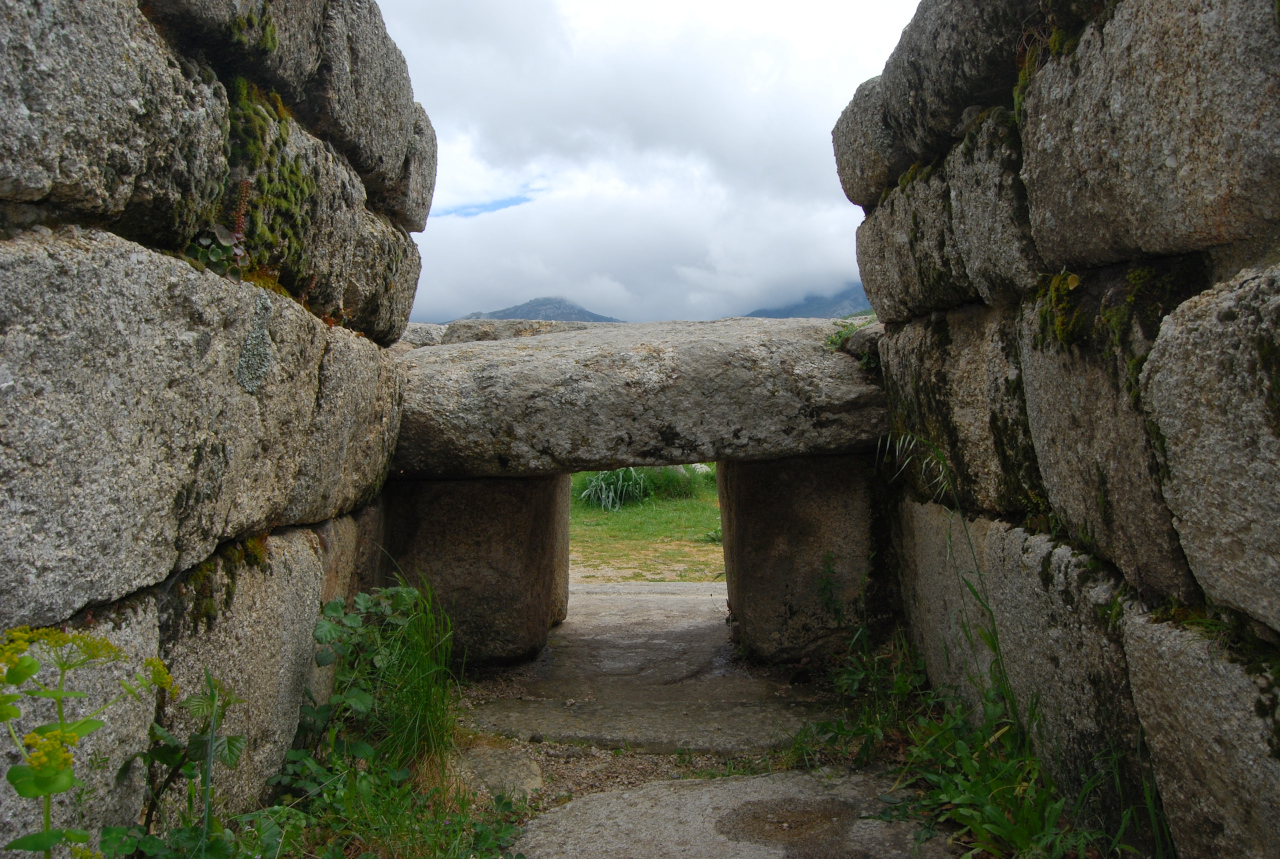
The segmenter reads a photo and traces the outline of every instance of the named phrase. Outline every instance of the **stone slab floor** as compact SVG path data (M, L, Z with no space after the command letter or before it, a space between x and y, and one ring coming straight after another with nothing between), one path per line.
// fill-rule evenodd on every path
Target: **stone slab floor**
M729 639L724 583L588 583L573 577L567 621L553 630L547 650L531 665L488 671L466 690L464 726L475 733L463 761L475 781L494 792L535 791L569 800L531 820L517 849L529 859L664 859L668 857L754 857L856 859L952 855L939 838L916 846L911 825L863 819L881 808L874 798L892 789L890 781L869 774L781 772L721 778L689 778L700 770L726 771L723 761L764 756L787 742L788 736L826 711L820 690L788 671L757 668L739 659Z

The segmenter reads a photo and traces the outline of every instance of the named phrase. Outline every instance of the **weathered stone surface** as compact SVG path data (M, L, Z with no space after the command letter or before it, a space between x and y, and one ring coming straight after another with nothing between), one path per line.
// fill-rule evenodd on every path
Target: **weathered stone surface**
M925 161L948 150L954 138L963 135L956 130L967 108L1010 105L1018 73L1017 53L1028 24L1038 12L1038 0L923 0L886 64L882 78L886 120L903 146Z
M467 769L474 789L484 788L492 795L501 794L509 797L528 796L543 788L543 778L541 768L533 758L517 749L489 746L475 746L464 750L461 754L463 766Z
M371 206L408 231L424 230L434 190L437 148L435 132L424 109L414 101L404 59L386 31L376 3L364 0L158 0L148 5L152 13L189 52L207 52L224 68L234 69L275 90L306 117L308 123L349 157L369 185Z
M868 210L878 205L883 192L895 184L900 174L907 170L914 158L897 140L885 120L885 108L881 78L877 76L861 84L832 131L833 147L842 188L850 201Z
M883 203L869 214L857 230L857 252L860 274L868 298L882 323L903 322L919 315L962 305L981 299L976 286L970 279L953 232L953 208L945 164L941 169L926 168L910 181L891 191Z
M1043 267L1032 239L1024 189L1019 178L1021 159L1017 127L1008 111L999 108L981 113L972 122L963 139L937 168L915 169L860 226L858 233L859 264L867 294L882 321L894 322L980 300L993 305L1012 304L1037 285Z
M270 270L292 294L303 297L312 313L336 319L385 346L397 341L407 321L416 290L421 263L416 245L403 230L367 208L364 184L345 158L297 124L279 102L238 81L233 89L232 127L240 143L232 149L229 195L245 194L245 245L249 252L248 269Z
M290 523L307 523L321 521L343 511L351 510L374 498L389 468L398 435L403 383L402 370L394 361L384 360L368 342L351 336L330 335L319 368L315 406L309 425L303 424L308 447L294 478L289 501L282 518Z
M1129 756L1121 772L1131 788L1140 778L1133 755L1137 749L1138 725L1128 686L1126 661L1117 623L1121 621L1118 584L1096 571L1090 559L1039 535L983 518L965 520L946 507L905 501L895 541L902 568L902 594L911 634L935 686L952 686L976 708L982 700L973 683L989 685L992 656L977 634L994 623L999 634L1005 667L1024 719L1030 702L1037 698L1046 753L1042 759L1059 780L1074 787L1096 772L1098 756L1117 750ZM966 578L985 597L993 612L990 616L966 589ZM1107 796L1113 812L1121 812L1116 798Z
M6 490L0 516L0 625L56 623L87 604L112 601L206 558L220 540L269 529L295 515L319 522L358 506L378 491L396 435L399 377L374 344L339 328L329 329L294 302L254 286L231 282L105 233L64 228L54 235L32 231L0 244L0 275L6 285L0 308L0 470Z
M553 474L647 464L670 464L846 452L871 446L886 429L884 396L847 355L828 351L823 345L830 324L811 320L734 319L703 323L659 323L610 327L491 343L461 344L416 350L400 360L409 370L404 419L394 468L404 474L424 477Z
M415 231L423 229L434 186L436 153L434 132L422 109L415 105L406 62L387 32L379 8L370 0L327 0L321 61L316 75L308 83L304 110L320 134L341 149L364 179L374 207L386 212L400 225Z
M1155 336L1159 320L1187 289L1198 289L1198 273L1174 269L1134 268L1088 272L1075 290L1047 293L1023 306L1019 335L1024 388L1030 429L1050 505L1068 529L1117 566L1145 598L1163 594L1194 603L1199 592L1189 570L1160 487L1160 471L1143 414L1137 405L1137 374ZM1161 284L1168 286L1167 304L1160 303Z
M1280 267L1248 272L1189 300L1165 319L1143 372L1143 404L1158 428L1167 472L1162 488L1193 573L1210 600L1236 608L1280 631L1280 448Z
M426 112L420 103L413 103L413 133L408 145L405 162L398 178L395 182L373 198L375 205L392 216L396 223L408 231L417 232L424 230L432 203L437 171L437 136Z
M717 467L728 597L736 642L756 658L779 663L844 652L867 576L872 549L870 527L870 484L874 477L874 460L864 456L806 457L750 462L721 461Z
M1214 859L1228 856L1255 859L1272 856L1280 839L1280 763L1277 759L1276 679L1272 672L1256 673L1230 660L1227 655L1197 633L1150 621L1149 617L1130 616L1125 623L1125 648L1130 668L1133 695L1151 753L1157 783L1178 852L1183 859Z
M319 540L318 549L324 575L320 601L322 605L334 599L341 599L349 603L355 594L365 589L364 583L375 577L378 557L381 553L381 542L383 535L383 518L380 500L354 514L327 521L311 527Z
M356 592L369 591L377 587L385 587L396 584L394 568L389 564L385 547L387 543L385 511L381 495L371 503L352 515L357 531L354 568L356 581L353 587Z
M420 253L416 244L401 228L392 225L382 216L363 210L360 214L360 223L342 296L342 312L346 326L363 333L380 345L389 346L398 340L409 317L416 294L421 267Z
M598 323L567 321L533 320L461 319L449 323L440 342L445 345L461 343L502 340L563 332L589 330L601 326L615 325L619 323Z
M399 343L408 345L415 348L442 344L448 326L429 323L409 323L401 337Z
M228 709L224 731L245 736L248 745L234 771L217 765L214 778L219 797L229 811L241 813L256 809L265 797L267 779L279 771L296 732L301 704L308 702L304 691L319 680L331 682L331 671L321 672L315 665L316 643L313 636L326 580L326 565L320 539L308 528L278 530L265 539L265 561L258 567L245 555L223 550L185 574L167 594L163 620L162 656L185 695L202 689L206 670L246 702ZM171 704L163 716L170 730L188 732L196 727L189 713Z
M127 758L148 747L148 731L155 714L154 700L136 701L126 696L100 715L106 726L85 738L75 750L75 773L87 789L83 804L76 806L73 792L55 796L52 808L53 826L83 828L95 835L105 826L127 826L136 822L144 800L144 775L137 767L118 783L115 776ZM87 698L66 701L68 720L81 718L121 695L120 679L132 680L137 672L147 673L143 666L144 659L158 656L159 628L155 601L149 598L132 600L99 610L93 623L79 622L70 630L104 637L122 651L124 659L95 668L83 668L70 673L66 688L86 693ZM39 802L20 798L7 786L0 794L0 845L42 828ZM13 726L20 737L36 726L57 719L51 702L25 699L18 704L25 715ZM0 745L0 767L6 768L22 761L10 742ZM58 671L43 658L45 665L37 680L56 687ZM0 850L3 859L29 859L29 853ZM105 765L91 769L90 761L105 758Z
M1045 493L1028 423L1019 355L1017 321L1012 312L977 304L897 326L880 341L879 350L895 431L910 433L935 443L946 455L962 505L969 511L983 510L1016 516L1047 511ZM936 470L915 468L906 470L919 495L932 496Z
M588 745L598 749L629 749L654 754L673 754L681 750L732 756L758 755L789 746L789 738L810 722L830 717L830 711L806 701L815 689L807 684L791 684L795 671L766 668L737 658L725 623L727 589L724 582L628 582L602 584L575 582L571 590L572 614L551 633L546 649L533 664L521 667L506 695L480 703L464 715L466 728L528 740L535 735L550 743Z
M657 782L624 792L601 793L577 799L532 821L515 847L530 859L573 859L584 856L619 859L642 855L649 859L701 859L710 855L738 859L781 859L785 857L875 857L879 859L939 859L959 855L960 850L947 846L945 838L932 838L916 844L914 822L889 822L873 819L883 806L876 798L892 790L893 781L859 773L834 778L827 774L792 773L747 777Z
M1280 37L1273 5L1257 0L1205 0L1190 5L1174 0L1143 0L1118 4L1105 26L1089 26L1072 56L1051 59L1036 75L1025 100L1025 178L1035 241L1050 271L1066 266L1094 266L1143 256L1183 253L1239 241L1273 229L1280 217L1280 85Z
M1020 177L1021 149L1018 128L1010 112L998 108L986 113L947 158L946 171L950 186L952 213L952 238L965 266L966 273L985 302L994 305L1014 302L1037 285L1044 267L1032 238L1025 188Z
M181 247L216 210L226 172L227 101L224 90L211 73L175 56L130 0L58 0L39 4L7 0L0 7L4 35L0 60L0 218L13 224L72 217L116 222L116 229L155 244Z
M568 510L570 503L570 476L548 478L453 481L393 481L385 488L387 551L407 580L428 582L453 624L455 656L469 665L517 662L535 657L545 644L551 626L562 619L567 596L568 570Z
M324 19L327 0L150 0L148 12L187 48L204 50L216 56L222 65L249 70L252 75L278 90L291 104L305 101L307 83L319 67L323 45Z
M860 360L866 359L870 363L879 364L880 359L879 348L885 334L886 329L883 323L873 322L857 329L842 341L839 350Z

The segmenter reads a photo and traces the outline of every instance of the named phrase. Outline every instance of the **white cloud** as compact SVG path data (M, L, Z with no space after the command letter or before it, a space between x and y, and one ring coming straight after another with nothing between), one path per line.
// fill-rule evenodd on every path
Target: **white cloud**
M417 97L429 112L440 139L439 175L432 217L419 239L424 267L413 318L443 321L474 310L493 310L545 295L564 295L596 312L636 321L665 318L710 318L788 303L808 293L834 293L857 274L853 235L862 213L841 194L830 147L830 129L859 82L878 73L915 7L915 2L772 3L712 0L649 0L645 4L574 0L381 0L388 27L409 62Z

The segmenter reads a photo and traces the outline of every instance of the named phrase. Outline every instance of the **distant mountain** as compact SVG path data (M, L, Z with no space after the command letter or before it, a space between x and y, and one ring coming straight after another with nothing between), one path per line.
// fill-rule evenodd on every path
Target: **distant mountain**
M561 298L546 297L532 300L520 305L488 313L476 312L460 318L463 319L532 320L594 322L623 322L621 320L592 313L574 302Z
M800 302L785 307L774 309L762 309L751 312L746 316L761 318L839 318L870 309L870 305L867 299L861 283L854 283L849 288L831 297L809 296Z

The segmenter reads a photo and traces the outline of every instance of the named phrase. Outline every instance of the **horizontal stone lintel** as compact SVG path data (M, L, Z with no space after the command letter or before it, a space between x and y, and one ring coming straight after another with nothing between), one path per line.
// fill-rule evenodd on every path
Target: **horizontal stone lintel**
M754 460L852 452L871 448L888 429L886 397L850 356L829 350L823 341L834 330L828 320L798 319L776 320L739 318L706 322L668 322L606 327L494 342L467 343L418 349L400 358L408 373L404 416L392 473L405 477L441 478L550 475L642 465L666 465L725 460Z

